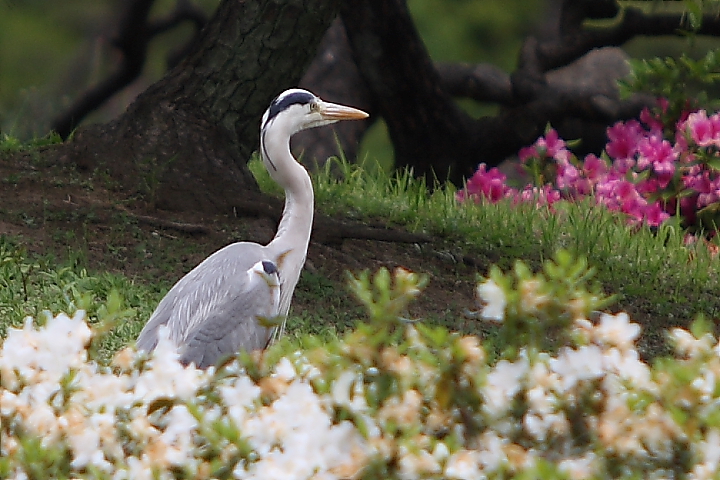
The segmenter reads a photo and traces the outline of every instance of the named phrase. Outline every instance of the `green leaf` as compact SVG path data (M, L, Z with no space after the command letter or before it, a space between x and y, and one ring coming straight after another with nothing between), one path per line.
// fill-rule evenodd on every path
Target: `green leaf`
M708 320L705 315L701 313L693 321L690 326L690 331L696 339L699 339L706 335L712 335L714 327L713 323Z

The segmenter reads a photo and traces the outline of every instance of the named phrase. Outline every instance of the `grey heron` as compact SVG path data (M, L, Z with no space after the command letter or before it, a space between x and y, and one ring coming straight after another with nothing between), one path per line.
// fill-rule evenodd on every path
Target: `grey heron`
M276 234L267 246L249 242L236 242L216 251L178 281L160 302L136 341L138 350L150 352L157 346L159 327L167 325L170 339L179 349L182 358L189 363L194 360L206 366L215 363L204 359L214 355L218 358L245 350L249 351L266 347L272 336L282 334L294 291L306 258L314 212L314 194L310 176L290 153L290 137L301 130L330 124L342 120L362 119L368 117L367 113L351 107L325 102L307 90L291 89L282 93L272 101L262 118L260 133L260 151L263 162L270 175L285 191L285 206ZM264 316L284 318L278 328L270 329L257 320ZM279 297L276 302L271 284L275 274L279 281ZM276 269L277 273L269 273L265 268ZM261 276L265 281L257 281Z
M180 362L186 365L193 363L196 367L204 369L216 364L224 357L238 352L238 346L242 345L247 351L263 348L267 342L271 328L270 324L278 314L280 299L280 284L278 270L273 262L265 260L257 263L242 277L230 281L237 281L237 289L227 301L220 305L188 334L185 343L180 352ZM249 317L256 321L247 321Z

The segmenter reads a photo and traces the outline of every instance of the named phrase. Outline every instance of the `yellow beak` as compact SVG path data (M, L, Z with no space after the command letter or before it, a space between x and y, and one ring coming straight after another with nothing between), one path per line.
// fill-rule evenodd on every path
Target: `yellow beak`
M355 108L332 103L322 101L318 103L319 112L324 119L333 120L354 120L363 119L369 117L369 114L361 110Z

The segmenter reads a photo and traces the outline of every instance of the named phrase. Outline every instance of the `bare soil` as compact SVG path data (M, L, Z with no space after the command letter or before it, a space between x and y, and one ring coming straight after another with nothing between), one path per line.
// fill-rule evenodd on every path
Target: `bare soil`
M211 253L229 243L236 241L268 242L274 234L277 218L261 217L239 217L230 212L219 214L162 211L152 207L147 196L130 198L107 177L97 173L87 174L68 167L41 164L38 154L0 157L0 233L20 239L31 253L55 255L60 262L81 262L91 272L117 272L133 279L166 289ZM392 269L399 266L429 275L430 281L423 295L413 305L408 315L413 318L428 319L462 331L480 333L485 329L465 313L475 308L474 287L480 266L468 267L442 252L441 241L421 244L349 239L339 244L328 245L311 240L306 266L296 292L292 313L294 317L311 318L315 312L329 311L338 315L342 324L336 327L341 331L363 314L345 287L348 272L375 271L381 267Z

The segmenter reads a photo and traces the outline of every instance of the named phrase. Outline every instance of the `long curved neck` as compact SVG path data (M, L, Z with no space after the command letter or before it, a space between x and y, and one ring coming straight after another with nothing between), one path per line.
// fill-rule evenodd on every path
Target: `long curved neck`
M306 170L292 156L289 149L288 142L279 142L273 146L266 145L266 149L262 153L264 162L271 176L285 191L285 205L283 213L276 235L267 247L273 255L281 257L279 268L281 275L281 286L280 315L288 314L293 292L305 262L312 227L314 210L314 193L310 177Z
M292 170L296 172L295 177L289 184L283 185L285 192L285 203L283 213L275 236L268 246L272 245L274 250L282 253L287 250L302 250L302 257L304 258L308 245L312 227L314 211L314 193L310 177L304 167L294 162Z

